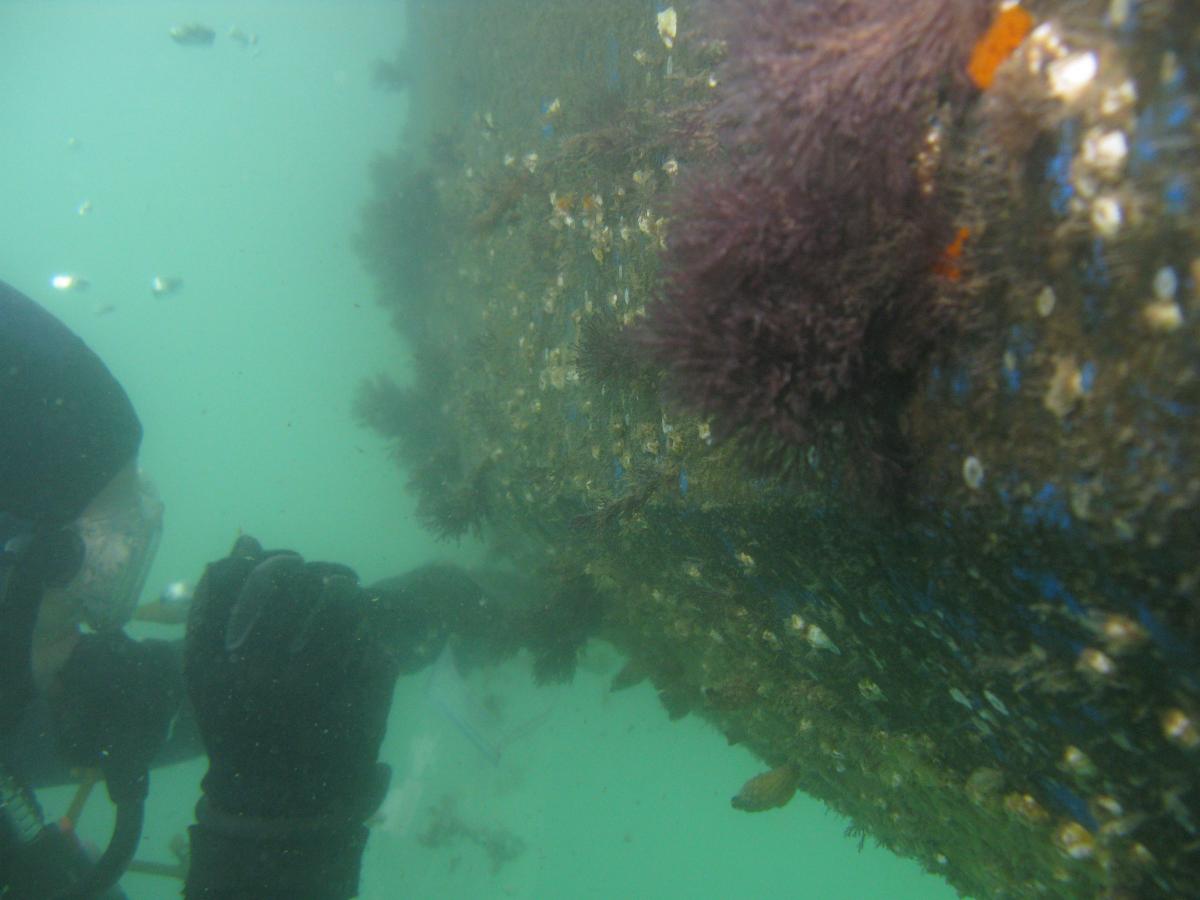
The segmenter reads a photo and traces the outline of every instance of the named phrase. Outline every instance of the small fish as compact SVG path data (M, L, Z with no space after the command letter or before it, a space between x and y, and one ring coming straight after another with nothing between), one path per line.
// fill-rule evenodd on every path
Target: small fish
M259 36L255 33L248 33L236 26L232 26L228 32L228 37L234 42L244 48L248 48L257 44Z
M161 297L173 294L182 288L183 282L181 278L173 277L155 276L151 281L151 291L157 297Z
M198 23L190 23L183 25L177 25L170 28L168 33L172 40L183 46L210 46L214 43L216 35L214 30Z
M51 276L50 283L53 288L60 291L79 291L86 290L89 286L89 281L71 273L59 273Z
M779 767L751 778L732 799L731 804L736 809L749 812L759 812L786 805L791 799L799 785L799 774L795 767L788 764Z

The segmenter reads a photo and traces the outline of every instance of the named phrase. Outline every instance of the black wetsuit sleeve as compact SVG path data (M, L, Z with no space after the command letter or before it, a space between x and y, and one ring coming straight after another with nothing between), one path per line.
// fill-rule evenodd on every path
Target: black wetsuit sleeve
M354 821L339 827L295 827L295 823L269 821L223 814L205 798L197 808L197 823L191 827L191 862L185 897L189 900L232 900L236 898L288 898L292 900L344 900L357 894L360 861L368 836L368 828ZM370 586L367 591L378 602L386 604L397 623L390 632L400 637L391 649L396 656L396 667L402 675L416 672L436 659L452 632L460 637L496 633L491 624L493 609L479 585L463 570L447 565L429 565Z
M508 604L500 603L464 570L450 564L430 564L371 585L368 590L390 606L399 623L397 631L403 637L394 649L398 656L402 675L411 674L436 661L451 634L456 638L456 656L462 664L475 665L494 663L514 653L519 646Z
M29 705L15 727L0 735L0 763L23 783L34 789L77 783L78 773L60 752L52 712L43 695ZM204 755L205 751L190 703L184 698L170 729L168 738L152 761L154 767L174 764ZM171 642L171 650L178 656L182 651L182 641Z
M43 524L63 524L74 519L107 482L136 455L142 435L140 422L126 393L98 357L60 321L29 298L0 281L0 511Z

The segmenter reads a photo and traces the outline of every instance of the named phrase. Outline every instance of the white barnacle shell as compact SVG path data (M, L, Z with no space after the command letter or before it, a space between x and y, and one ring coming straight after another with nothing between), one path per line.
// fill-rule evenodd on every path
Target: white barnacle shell
M805 638L810 645L815 649L827 651L840 655L840 650L818 625L810 624L805 628Z
M659 35L667 49L673 48L677 32L678 17L674 7L668 7L656 15L656 24Z

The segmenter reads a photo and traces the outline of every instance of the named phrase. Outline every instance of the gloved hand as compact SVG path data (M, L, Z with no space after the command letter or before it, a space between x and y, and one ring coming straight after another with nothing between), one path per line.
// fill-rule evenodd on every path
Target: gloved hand
M210 761L197 825L192 831L192 869L187 896L232 890L277 891L256 896L352 896L366 831L363 822L376 810L387 788L388 768L377 763L397 673L394 645L395 617L359 587L354 571L331 563L307 563L291 551L264 552L256 540L243 536L229 557L210 565L195 591L184 649L184 677ZM314 882L350 885L310 895Z
M183 691L177 655L165 641L134 641L121 632L84 635L47 692L58 742L65 759L77 767L99 767L104 773L108 792L114 803L137 802L146 798L149 766L166 739L171 721L179 709Z

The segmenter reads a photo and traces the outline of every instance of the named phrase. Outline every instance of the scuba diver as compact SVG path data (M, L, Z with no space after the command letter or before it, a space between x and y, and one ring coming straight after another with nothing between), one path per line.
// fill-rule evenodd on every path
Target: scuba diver
M369 819L386 793L390 772L378 759L396 678L434 661L451 632L496 633L495 610L470 578L452 566L427 566L368 591L343 564L308 562L291 551L268 551L250 536L239 536L229 556L209 565L195 589L183 642L135 641L122 631L138 601L162 525L162 504L135 467L142 429L127 395L95 354L60 322L24 295L0 281L0 703L0 899L124 897L117 885L139 841L151 765L206 751L209 763L191 834L185 897L336 900L355 896ZM85 851L67 823L46 823L32 789L62 778L68 767L99 769L116 812L113 836L97 859Z

